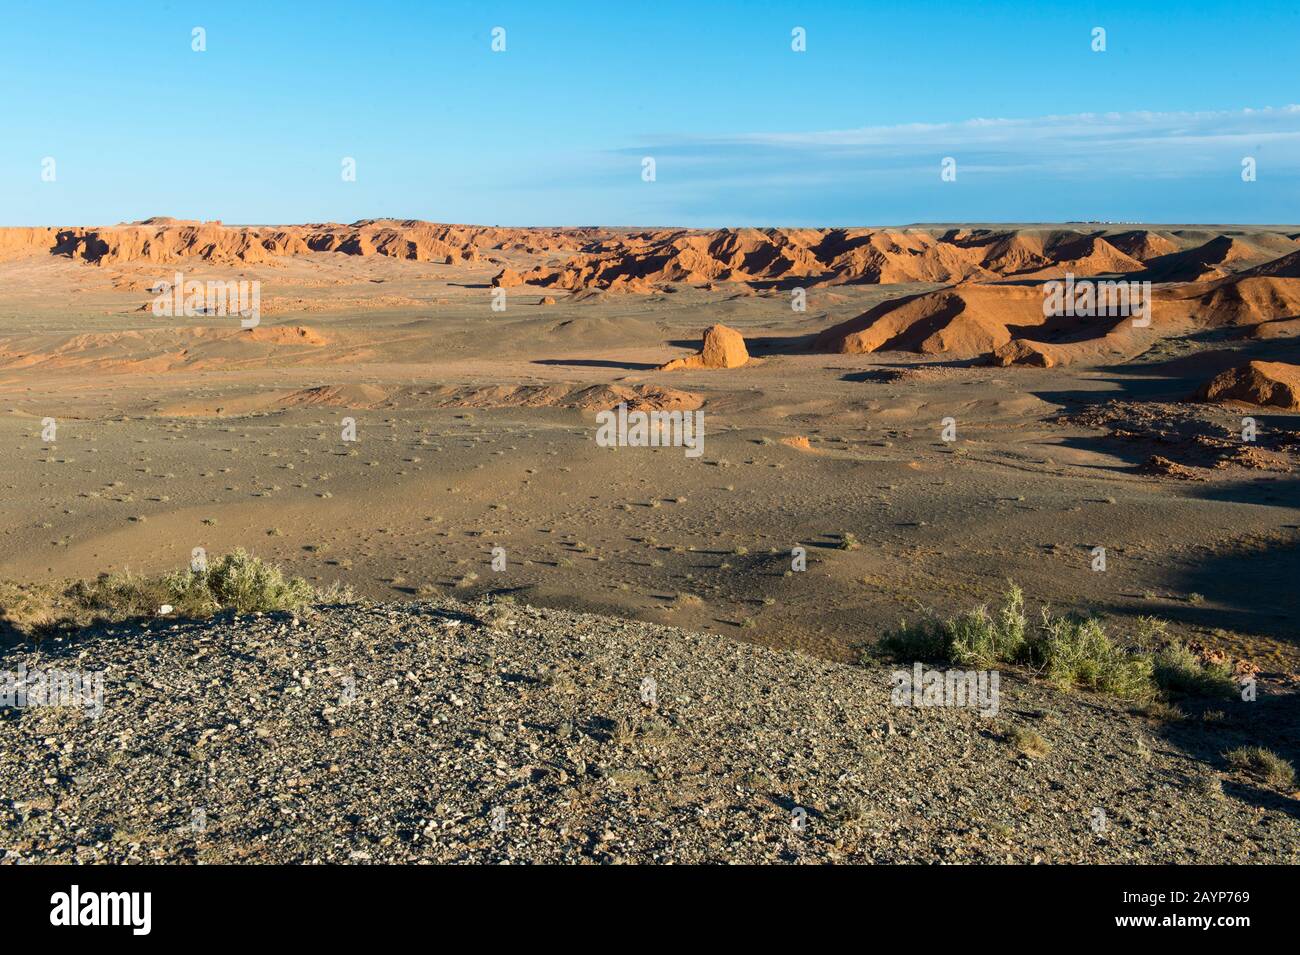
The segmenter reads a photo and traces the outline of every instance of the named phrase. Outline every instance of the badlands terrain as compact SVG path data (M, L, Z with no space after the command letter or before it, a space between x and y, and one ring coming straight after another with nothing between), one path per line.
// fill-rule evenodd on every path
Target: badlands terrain
M0 784L6 858L79 860L490 861L1295 861L1295 798L1232 773L1221 754L1233 745L1264 745L1295 762L1300 423L1300 227L1027 225L810 230L516 229L388 220L292 226L236 226L157 219L112 227L0 229L0 579L43 585L110 573L161 574L242 547L318 585L346 585L365 602L287 615L103 626L79 641L11 645L4 666L102 668L115 695L100 724L49 708L5 719ZM1156 615L1196 652L1258 679L1259 704L1195 705L1171 720L1008 672L996 724L968 710L890 708L887 671L862 655L901 620L965 610L1000 593L1011 579L1037 607L1099 614L1116 633ZM596 414L624 402L632 409L704 412L704 450L598 446ZM1149 318L1044 316L1044 285L1067 277L1151 283ZM204 289L186 310L154 308L163 286L177 282L258 282L257 322L224 313ZM338 707L338 681L349 674L365 685L354 710ZM1115 825L1102 839L1085 822L1100 802ZM180 834L197 807L211 820L198 839ZM1017 726L1034 728L1046 747L1017 746ZM651 706L636 691L648 674L661 688ZM807 809L810 827L790 835L793 809Z

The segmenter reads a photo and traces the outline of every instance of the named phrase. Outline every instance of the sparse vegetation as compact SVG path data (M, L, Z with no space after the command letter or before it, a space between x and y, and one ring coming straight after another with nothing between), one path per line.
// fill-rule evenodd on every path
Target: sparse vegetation
M1041 734L1033 730L1018 726L1012 726L1006 733L1006 741L1021 754L1031 758L1043 758L1051 753L1051 745Z
M1224 757L1233 768L1246 772L1278 790L1289 791L1295 787L1295 771L1291 764L1270 750L1260 746L1245 746L1224 753Z
M1139 618L1136 632L1127 641L1118 641L1108 635L1101 620L1093 616L1057 615L1043 607L1039 624L1031 628L1025 614L1023 591L1011 583L994 612L985 604L948 619L928 618L913 624L903 623L879 642L873 652L896 659L928 661L984 669L1003 664L1026 666L1063 689L1083 689L1149 705L1163 693L1216 697L1231 696L1236 690L1229 665L1207 663L1169 634L1166 623L1150 617Z
M871 651L876 654L907 661L941 662L950 659L951 639L947 622L930 618L914 624L901 622L897 630L885 634Z
M1155 721L1169 723L1176 722L1186 719L1187 715L1182 709L1161 699L1153 699L1140 707L1137 712Z
M1048 680L1063 689L1081 688L1129 700L1144 700L1154 695L1152 657L1140 651L1134 651L1114 643L1106 634L1100 621L1095 618L1052 617L1048 611L1044 611L1041 640L1035 645L1035 654Z
M999 663L1020 662L1026 642L1026 622L1023 612L1023 593L1013 585L1008 590L997 613L990 614L985 604L947 620L929 618L915 624L902 623L898 630L886 635L877 646L880 651L894 658L953 663L987 669Z
M299 577L287 577L279 567L239 549L216 560L204 570L189 569L159 576L145 576L128 573L104 574L92 581L78 581L61 588L38 585L0 584L0 621L6 630L20 637L39 639L60 633L69 633L91 625L158 616L164 604L172 606L171 614L184 618L205 618L225 609L241 613L300 610L312 602L349 602L354 598L346 588L333 587L321 590Z
M1023 610L1023 594L1019 587L1011 585L1004 597L1002 605L994 615L990 615L985 607L981 606L951 621L951 639L950 650L954 662L978 668L989 668L1002 661L1010 662L1019 659L1025 652L1027 623Z
M1181 643L1173 642L1156 652L1154 660L1154 676L1158 685L1166 691L1196 696L1233 698L1238 693L1238 685L1233 678L1231 668L1225 664L1204 662L1192 651Z

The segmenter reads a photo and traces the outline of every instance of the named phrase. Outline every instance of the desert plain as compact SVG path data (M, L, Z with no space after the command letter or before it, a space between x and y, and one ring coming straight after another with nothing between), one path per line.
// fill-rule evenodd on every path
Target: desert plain
M848 661L898 619L978 604L1014 580L1039 602L1125 618L1157 614L1205 649L1253 659L1263 672L1294 675L1297 548L1295 405L1197 400L1211 379L1253 361L1295 362L1300 324L1300 233L1283 227L963 225L851 230L691 230L507 229L379 220L348 225L237 227L162 219L98 229L9 229L0 234L0 444L4 451L0 577L33 582L184 567L197 546L214 555L242 546L318 583L338 581L373 599L506 591L531 604L631 616ZM1042 319L1043 283L1065 275L1153 282L1150 328L1119 318ZM598 447L595 414L623 400L632 407L704 410L704 454L689 458L681 448ZM260 282L259 324L244 329L237 315L155 315L156 287L182 279ZM740 367L658 369L699 349L703 330L718 323L740 332L750 359ZM792 571L793 548L804 548L807 571ZM1240 439L1245 416L1257 423L1254 442Z

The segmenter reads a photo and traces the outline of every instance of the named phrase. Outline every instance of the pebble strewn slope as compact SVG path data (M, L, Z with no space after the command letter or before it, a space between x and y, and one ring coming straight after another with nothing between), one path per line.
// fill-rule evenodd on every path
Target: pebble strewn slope
M431 603L321 608L302 617L260 616L108 628L67 647L8 651L0 669L55 667L105 670L105 708L97 721L65 708L0 709L0 856L6 861L349 862L1300 862L1300 829L1293 801L1229 776L1220 795L1207 783L1215 769L1166 740L1163 727L1103 699L1070 696L1004 673L1000 714L990 720L970 710L901 708L890 705L889 668L848 666L659 626L550 610L438 600ZM1038 731L1052 746L1044 758L1022 757L1005 735L1016 724ZM646 678L654 681L655 706L642 701ZM807 812L803 830L791 826L799 806ZM1105 811L1104 831L1093 828L1097 808Z

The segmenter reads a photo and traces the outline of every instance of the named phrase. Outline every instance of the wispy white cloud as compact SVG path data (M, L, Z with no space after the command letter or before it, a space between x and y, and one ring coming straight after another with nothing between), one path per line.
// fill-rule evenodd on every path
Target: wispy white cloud
M751 162L852 162L887 166L932 165L938 155L953 155L971 172L1022 174L1030 168L1064 174L1168 176L1173 171L1193 176L1265 150L1274 168L1300 168L1300 104L1288 106L1226 111L1093 113L1022 118L975 118L951 123L913 123L827 131L763 132L717 136L654 137L634 148L674 156L683 166L727 162L746 156Z
M950 123L916 123L814 132L764 132L718 137L695 137L677 142L787 146L843 146L906 145L939 142L985 145L1084 139L1101 144L1126 141L1203 143L1266 136L1291 139L1300 137L1300 104L1230 111L1093 113L1022 118L976 118Z
M734 134L646 136L619 149L588 155L580 168L588 195L604 190L611 202L635 198L647 221L697 225L866 223L930 221L1056 221L1102 219L1172 222L1291 222L1300 216L1300 104L1265 108L1186 112L1135 111L1013 118L981 117L946 123L917 123L832 130L760 131ZM645 155L657 159L658 179L651 185L640 181L640 162ZM944 157L956 159L956 179L940 177ZM1247 156L1258 176L1248 182L1241 174Z

